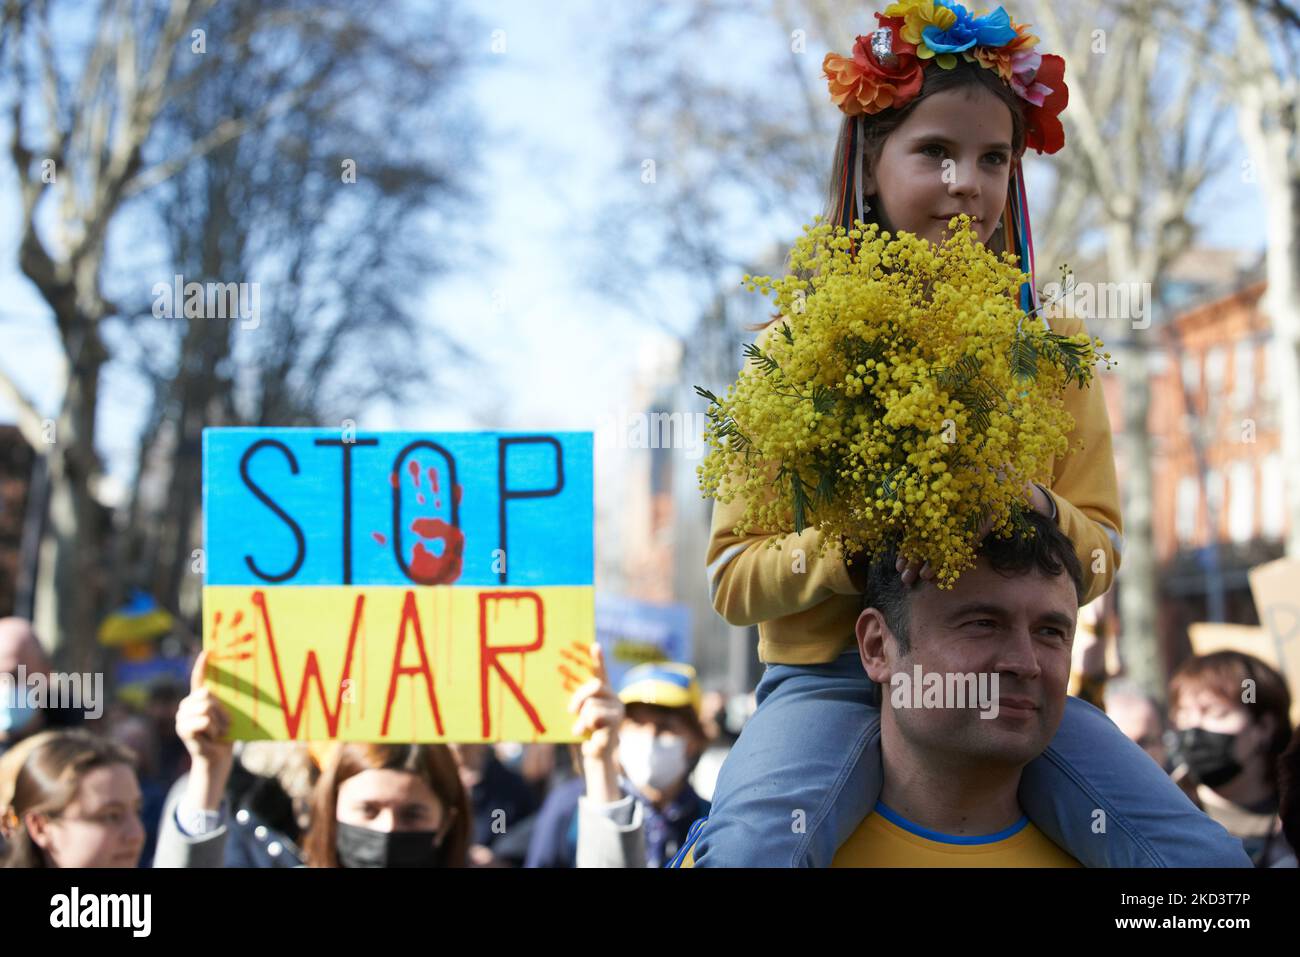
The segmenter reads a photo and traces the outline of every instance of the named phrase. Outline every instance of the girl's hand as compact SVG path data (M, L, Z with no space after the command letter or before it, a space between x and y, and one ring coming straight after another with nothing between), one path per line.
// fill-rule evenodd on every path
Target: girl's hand
M1027 481L1025 487L1031 502L1033 509L1046 517L1051 518L1054 511L1053 503L1047 493L1040 486L1033 482Z
M618 784L619 770L617 760L618 730L624 715L624 706L609 684L602 650L597 643L589 647L595 666L595 676L575 692L569 704L569 711L579 714L572 733L587 737L581 747L588 798L599 803L611 803L623 798Z
M218 810L233 763L233 742L226 740L230 725L229 714L205 685L205 672L209 651L203 650L196 659L191 677L191 692L178 706L176 717L176 732L191 756L189 791L193 809Z
M935 577L935 573L928 561L923 563L918 560L910 560L900 554L896 561L896 570L900 572L903 584L911 585L919 579L927 581L931 580Z

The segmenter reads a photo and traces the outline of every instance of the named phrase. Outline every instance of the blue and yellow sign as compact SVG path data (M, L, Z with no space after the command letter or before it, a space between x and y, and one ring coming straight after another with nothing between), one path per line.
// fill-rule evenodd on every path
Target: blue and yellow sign
M205 540L204 637L217 694L232 713L234 738L412 741L572 741L568 695L592 673L586 648L594 640L592 435L588 433L427 433L235 428L204 431L204 508Z

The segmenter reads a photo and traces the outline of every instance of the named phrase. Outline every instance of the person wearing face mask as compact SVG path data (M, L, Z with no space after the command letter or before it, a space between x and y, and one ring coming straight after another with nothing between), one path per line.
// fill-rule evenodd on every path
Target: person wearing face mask
M347 743L339 746L325 768L315 790L312 820L303 842L307 866L359 868L392 867L465 867L472 826L469 799L460 781L457 764L449 749L442 745Z
M585 827L582 803L589 802L627 825L629 833L640 832L646 866L662 867L684 843L692 822L708 813L709 805L692 788L688 779L708 742L699 717L701 692L694 668L686 664L663 662L641 665L627 672L616 698L604 677L603 657L598 645L591 648L598 676L574 694L572 709L580 713L576 733L593 735L583 746L584 777L554 789L539 812L525 867L574 867L579 861L579 831Z
M82 730L47 732L32 744L16 775L11 798L0 811L0 826L8 846L2 866L18 868L70 868L137 867L147 835L141 819L142 795L135 773L133 754L120 745Z
M1173 729L1169 737L1174 778L1203 810L1239 840L1257 867L1296 866L1296 853L1283 835L1280 817L1279 759L1291 739L1290 695L1283 677L1266 663L1250 655L1233 651L1223 651L1190 659L1179 668L1170 680L1170 707Z
M39 709L30 707L20 678L27 680L38 674L50 675L51 664L28 621L17 617L0 617L0 674L8 679L0 682L0 756L20 741L45 729L63 729L78 725L79 712L48 707Z
M385 867L464 867L473 819L453 754L445 745L346 743L336 745L325 760L313 791L310 821L301 847L306 866L358 868ZM208 652L201 652L195 663L190 692L177 710L176 731L193 758L186 789L175 809L163 817L154 865L158 867L222 867L229 812L224 796L233 761L233 743L227 739L230 717L203 682Z

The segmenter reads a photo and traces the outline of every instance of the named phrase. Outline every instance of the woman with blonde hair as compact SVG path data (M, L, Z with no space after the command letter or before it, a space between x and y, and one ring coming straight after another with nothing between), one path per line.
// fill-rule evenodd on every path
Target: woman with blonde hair
M8 846L3 866L40 868L137 867L146 837L141 815L142 796L136 776L133 753L118 744L83 731L47 732L31 744L13 781L12 795L0 815Z

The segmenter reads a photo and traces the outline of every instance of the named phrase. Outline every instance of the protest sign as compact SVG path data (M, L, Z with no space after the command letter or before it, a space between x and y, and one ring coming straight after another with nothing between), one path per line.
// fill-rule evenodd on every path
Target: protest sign
M668 661L691 663L690 627L691 623L690 609L686 605L649 603L620 596L603 594L596 600L595 615L597 640L604 650L607 673L611 684L617 689L630 668L649 662Z
M411 741L572 741L568 697L592 672L586 648L594 638L591 434L583 433L520 434L359 432L297 429L209 429L204 432L204 644L210 651L210 681L233 718L233 738Z
M1286 678L1292 697L1293 706L1292 713L1293 719L1300 720L1300 561L1287 557L1254 567L1249 573L1249 582L1261 625L1269 637L1273 658L1267 658Z

